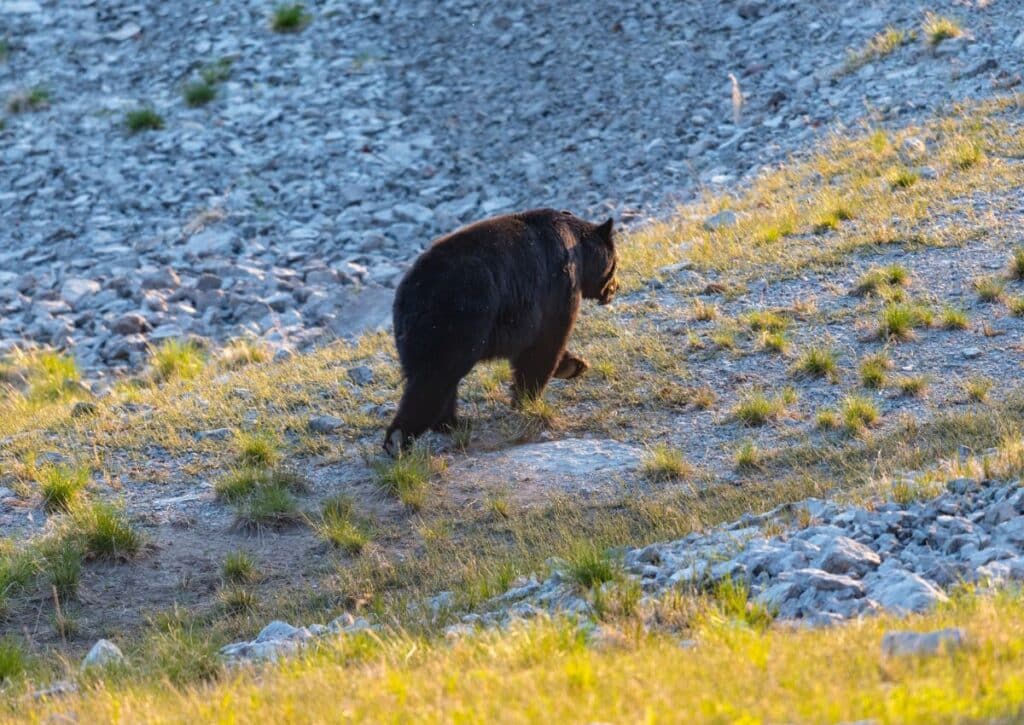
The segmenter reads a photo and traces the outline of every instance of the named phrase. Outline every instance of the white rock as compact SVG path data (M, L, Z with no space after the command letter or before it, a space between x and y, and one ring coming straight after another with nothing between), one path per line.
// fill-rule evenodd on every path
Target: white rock
M104 667L113 664L121 663L127 660L119 648L113 643L105 639L100 639L93 646L83 659L81 665L81 669L83 670L93 667Z

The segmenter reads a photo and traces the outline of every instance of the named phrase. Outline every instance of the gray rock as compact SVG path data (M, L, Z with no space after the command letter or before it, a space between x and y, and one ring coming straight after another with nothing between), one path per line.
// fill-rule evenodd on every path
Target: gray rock
M326 415L321 415L310 418L308 425L312 432L323 434L333 434L344 426L344 421L336 416Z
M94 280L82 278L68 278L64 282L61 288L61 296L73 308L78 309L82 303L90 297L99 293L101 289L100 284Z
M975 359L981 356L982 352L980 348L971 346L963 349L962 352L963 357L967 359Z
M966 641L966 635L964 631L958 628L948 628L925 633L906 631L894 631L884 633L882 641L882 653L887 656L930 656L945 652L949 652L962 648Z
M365 365L361 365L347 369L347 377L354 383L361 386L371 383L374 379L374 375L372 369Z
M151 327L147 320L141 315L137 313L126 313L117 319L111 326L111 330L115 333L121 335L131 335L140 334L149 331Z
M223 441L231 439L233 436L233 431L229 428L216 428L197 432L196 435L197 440L206 441L206 440L217 441Z
M709 231L716 231L722 228L727 227L735 226L738 220L737 214L730 210L725 210L705 219L703 223L704 228Z
M825 571L837 574L848 574L856 576L861 576L878 567L881 562L879 555L865 545L847 537L838 537L823 549L817 566Z
M936 586L919 575L910 571L895 569L872 575L877 578L868 581L868 595L886 609L899 613L924 612L930 610L938 603L947 601L948 597Z
M71 414L73 418L87 417L94 415L98 412L98 408L95 403L88 401L77 401L72 408Z

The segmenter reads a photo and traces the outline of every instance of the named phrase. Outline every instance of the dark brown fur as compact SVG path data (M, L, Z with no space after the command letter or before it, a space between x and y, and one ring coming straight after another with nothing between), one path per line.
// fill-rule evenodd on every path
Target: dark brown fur
M427 429L442 430L456 425L456 390L462 378L481 360L508 358L513 368L513 402L541 393L551 377L574 378L586 370L589 364L565 349L582 299L592 299L607 304L617 291L615 251L611 218L601 226L553 209L540 209L483 220L437 240L418 258L397 289L393 310L396 343L406 385L395 417L385 434L384 449L393 454Z

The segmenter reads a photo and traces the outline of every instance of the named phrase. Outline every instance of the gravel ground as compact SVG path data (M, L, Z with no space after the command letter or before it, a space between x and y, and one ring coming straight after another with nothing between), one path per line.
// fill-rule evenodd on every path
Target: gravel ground
M815 137L864 120L902 123L960 100L987 95L1020 82L1024 2L963 3L671 2L560 4L534 1L509 7L459 0L307 3L312 22L298 33L275 33L270 29L271 3L2 0L0 26L7 51L0 63L0 97L8 99L0 148L0 344L46 344L71 349L91 375L143 362L147 343L190 334L217 340L248 333L275 347L303 348L388 323L390 292L410 258L434 236L483 215L548 204L637 223L709 188L737 182L813 143ZM933 48L919 37L853 72L841 72L849 49L859 49L887 25L919 30L928 9L956 17L966 32ZM211 68L220 71L215 100L197 109L184 103L182 88ZM146 106L161 114L163 129L129 134L125 113ZM32 111L27 91L46 89Z

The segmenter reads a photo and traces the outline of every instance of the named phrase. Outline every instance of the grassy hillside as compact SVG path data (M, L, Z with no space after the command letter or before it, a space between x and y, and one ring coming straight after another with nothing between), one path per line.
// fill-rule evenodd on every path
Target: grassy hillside
M0 403L0 470L19 511L0 555L7 640L0 654L9 718L75 715L79 720L303 720L334 717L381 720L612 720L819 721L866 719L935 721L1014 716L1021 707L1019 597L963 594L949 608L899 626L884 618L826 631L799 632L755 618L742 597L685 591L666 606L664 631L642 634L627 591L606 609L607 642L588 647L569 622L546 623L448 645L439 636L454 615L426 618L408 604L450 589L458 612L474 608L556 554L581 567L604 548L668 539L810 495L852 498L928 495L896 488L902 471L931 469L937 482L958 472L959 450L1003 446L1006 476L1019 476L1024 399L1018 383L1024 295L1020 192L1024 178L1021 96L951 111L918 128L864 130L837 138L730 195L714 195L621 239L623 295L611 308L585 308L571 345L593 365L582 380L553 384L542 401L510 413L507 365L481 366L459 394L468 426L447 450L417 453L394 464L376 458L379 439L401 385L389 337L383 333L278 362L245 340L221 352L172 343L154 351L150 370L97 398L79 383L72 362L51 354L15 355L0 372L8 383ZM550 488L479 485L472 464L524 441L599 436L647 447L645 471L608 482L601 495L587 500ZM268 619L325 620L343 610L367 614L385 627L260 672L228 672L216 658L216 646L257 631ZM937 627L955 623L969 631L970 647L953 656L926 661L881 659L880 632L895 626ZM132 666L78 678L76 659L98 635L115 638ZM78 695L36 701L26 693L59 675L81 680ZM310 419L323 414L342 419L331 435L311 430Z

